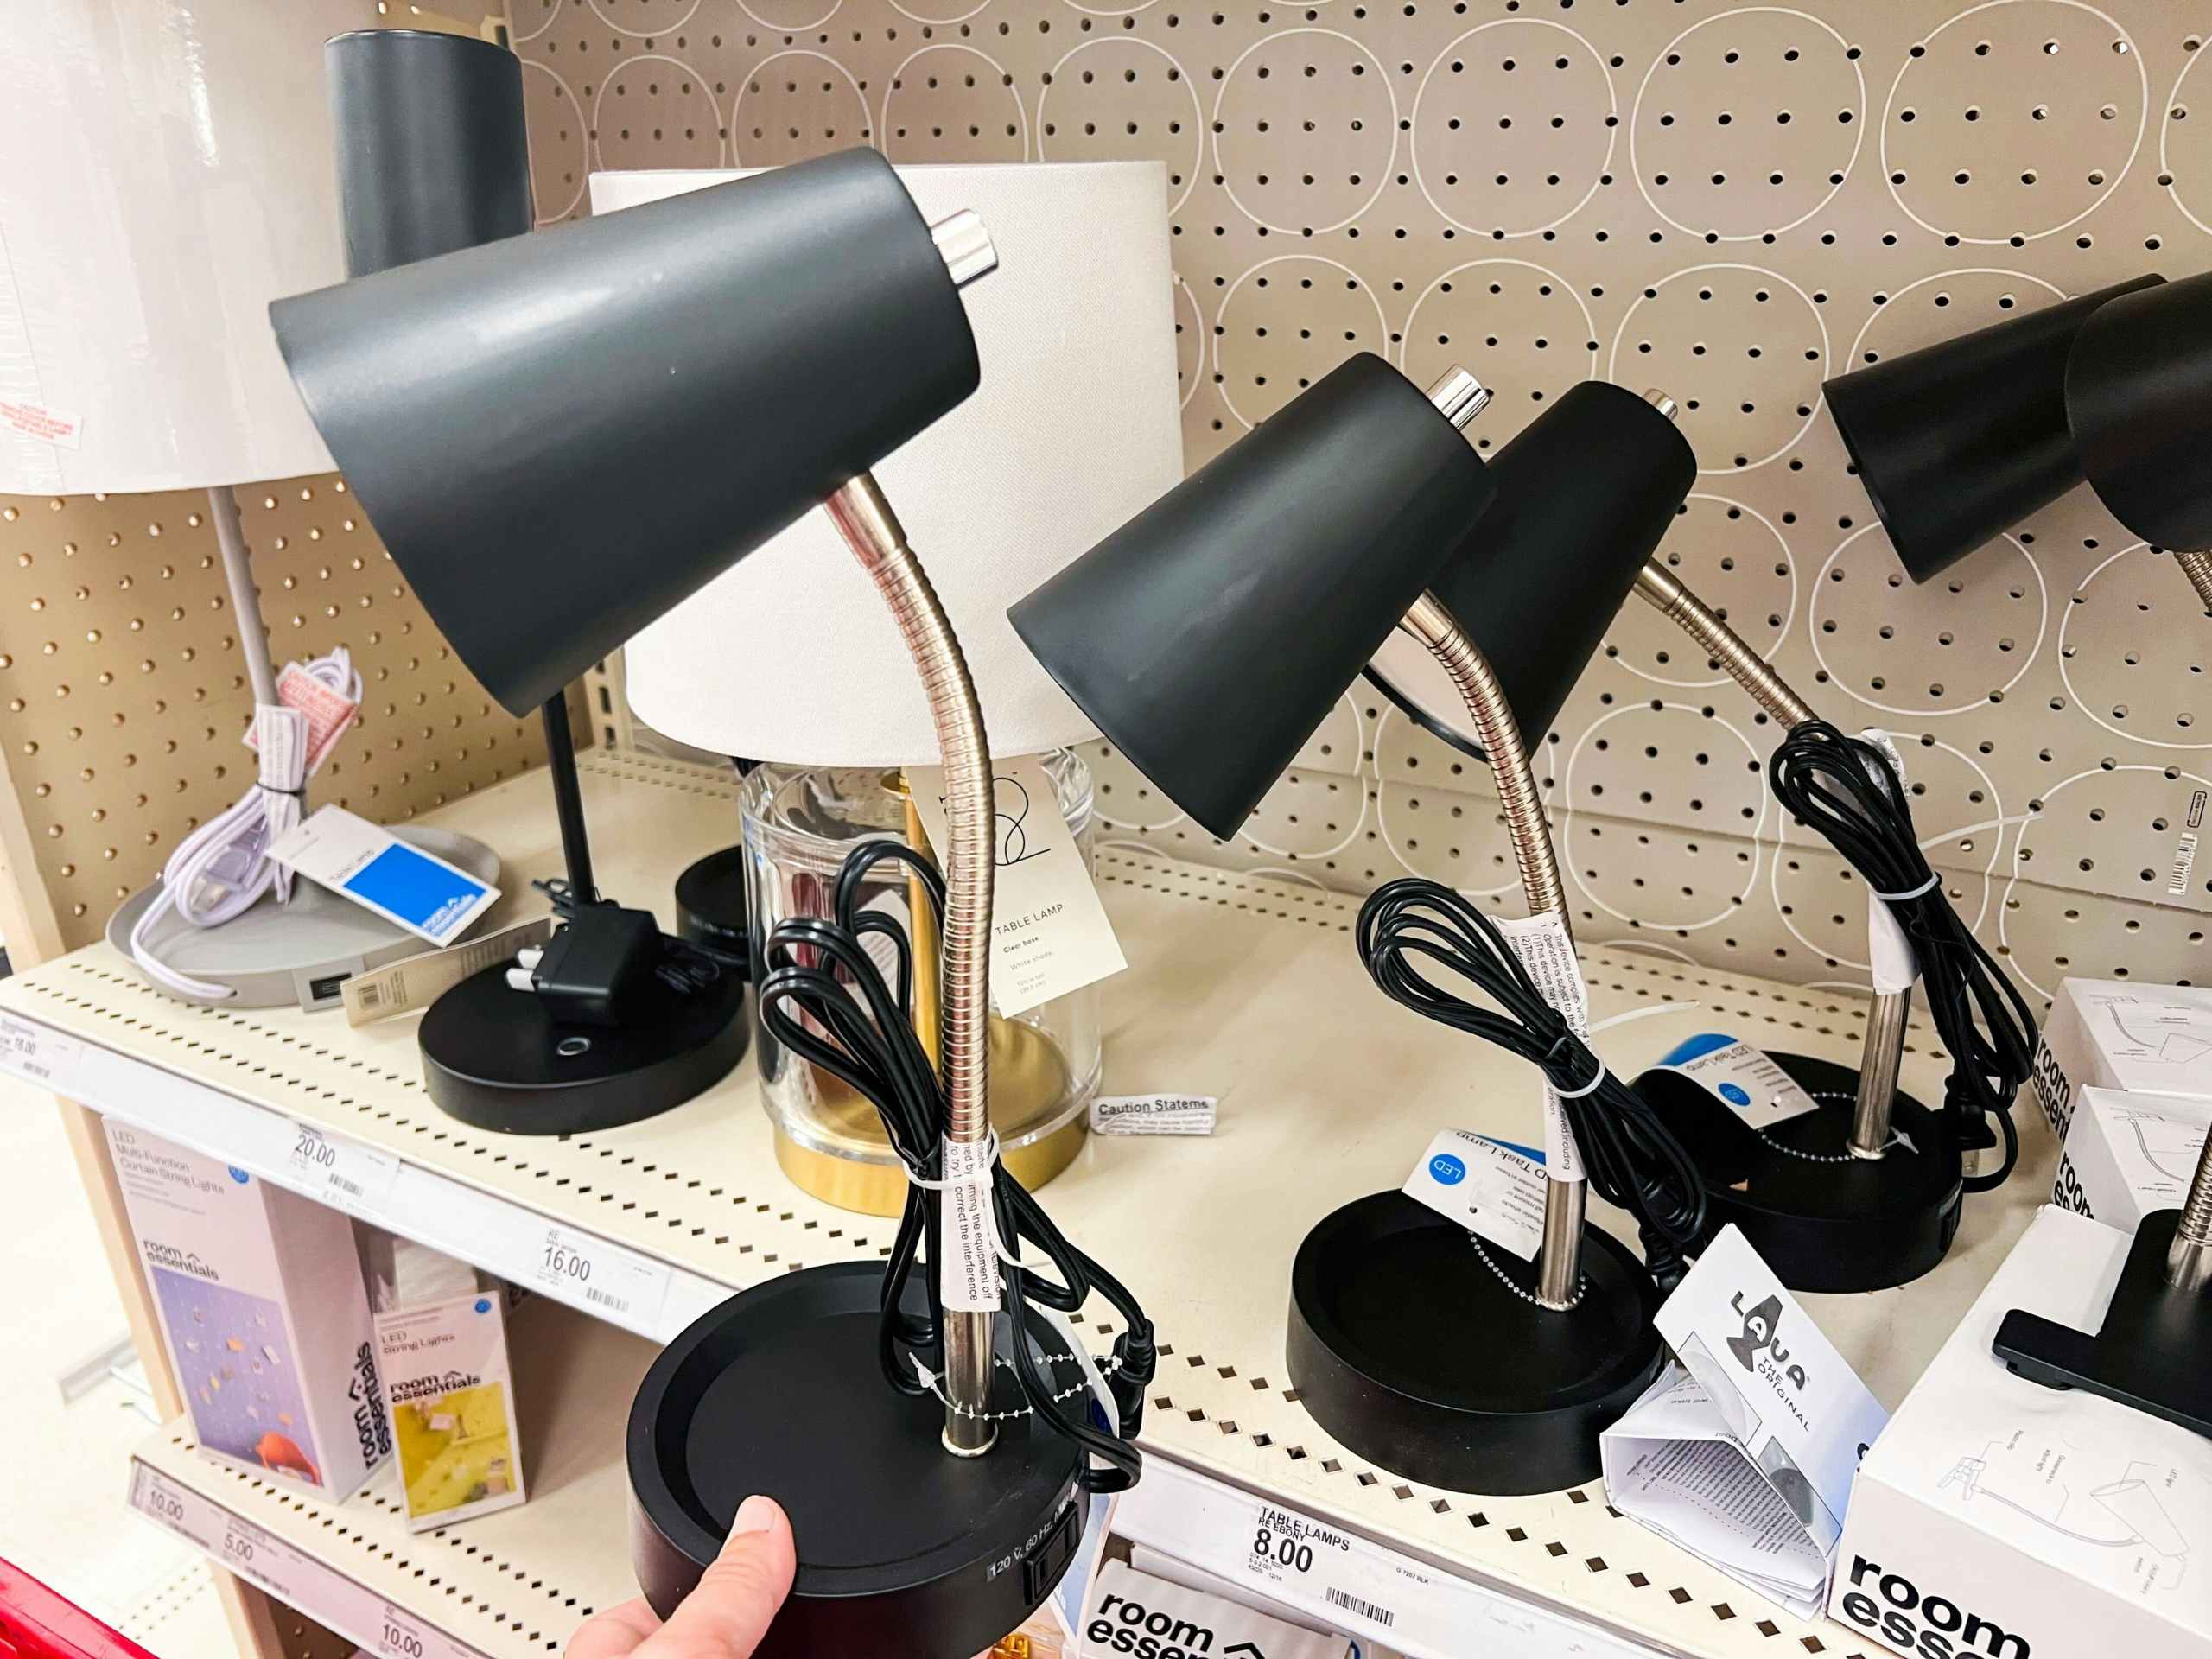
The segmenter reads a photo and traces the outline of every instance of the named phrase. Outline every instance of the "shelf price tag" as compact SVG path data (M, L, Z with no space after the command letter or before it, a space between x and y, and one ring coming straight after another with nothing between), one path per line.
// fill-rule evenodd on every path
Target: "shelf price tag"
M428 1636L410 1615L386 1602L382 1604L378 1618L375 1652L385 1659L429 1659L447 1646Z
M184 1493L148 1465L141 1464L135 1465L130 1499L132 1508L198 1548L207 1548L207 1541L200 1535L195 1506Z
M83 1044L12 1015L0 1013L0 1070L41 1087L59 1090L66 1086L83 1057Z
M303 1192L331 1205L372 1219L385 1208L400 1168L400 1160L391 1155L327 1133L314 1126L295 1122L288 1125L289 1141L283 1166Z
M597 1237L556 1224L545 1226L531 1276L535 1285L556 1297L636 1331L656 1332L671 1276L668 1267Z

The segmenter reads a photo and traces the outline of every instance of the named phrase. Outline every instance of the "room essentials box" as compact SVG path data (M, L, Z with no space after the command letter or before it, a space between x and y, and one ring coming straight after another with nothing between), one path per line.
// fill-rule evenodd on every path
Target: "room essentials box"
M2051 1198L2054 1204L2131 1234L2150 1212L2182 1207L2212 1120L2212 1099L2131 1093L2092 1087L2078 1093Z
M165 1329L175 1372L201 1448L228 1461L341 1499L357 1490L391 1452L390 1433L378 1384L373 1332L351 1223L344 1214L111 1119L106 1131L128 1214Z
M2212 1440L2097 1396L2047 1389L2012 1375L1990 1346L2005 1313L2018 1307L2088 1332L2101 1325L2133 1235L2048 1206L2030 1227L1862 1461L1841 1541L1827 1611L1855 1633L1917 1659L2071 1659L2091 1655L2158 1656L2161 1659L2212 1655L2212 1573L2205 1558L2212 1533Z
M2090 1087L2212 1099L2212 988L2143 986L2125 982L2063 979L2044 1026L2031 1082L2048 1122L2063 1141L2082 1090Z
M504 1510L525 1500L521 1447L505 1318L521 1299L492 1275L421 1244L365 1230L363 1255L376 1303L374 1321L378 1361L410 1530L426 1530Z

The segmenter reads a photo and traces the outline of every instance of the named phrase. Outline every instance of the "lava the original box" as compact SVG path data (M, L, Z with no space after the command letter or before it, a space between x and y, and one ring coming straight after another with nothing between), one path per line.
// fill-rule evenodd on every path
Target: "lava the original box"
M2053 1390L2012 1374L1991 1347L2005 1313L2017 1307L2089 1332L2101 1326L2133 1236L2049 1206L2037 1217L1861 1462L1840 1546L1827 1612L1858 1635L1916 1659L2074 1659L2085 1655L2212 1656L2212 1578L2196 1546L2212 1535L2212 1440L2106 1398L2076 1390Z
M2033 1086L2047 1121L2063 1142L2081 1091L2088 1087L2212 1099L2212 988L2139 985L2126 982L2063 979L2046 1020L2032 1074Z
M378 1389L371 1314L350 1220L344 1215L231 1166L111 1119L106 1130L128 1215L163 1324L174 1370L201 1449L253 1471L341 1498L354 1493L391 1452L390 1433Z
M2129 1093L2092 1087L2078 1094L2052 1194L2052 1203L2131 1233L2149 1213L2182 1207L2212 1121L2212 1099Z

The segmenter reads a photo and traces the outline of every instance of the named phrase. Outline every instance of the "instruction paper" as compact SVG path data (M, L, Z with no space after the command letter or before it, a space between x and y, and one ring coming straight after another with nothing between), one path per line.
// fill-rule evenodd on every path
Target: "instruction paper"
M499 890L422 849L398 840L391 832L336 805L325 805L272 844L268 855L276 863L314 880L440 947L453 942L499 897Z
M1768 1054L1746 1042L1719 1033L1705 1033L1684 1040L1662 1059L1659 1068L1677 1072L1704 1088L1730 1106L1747 1127L1760 1130L1819 1109L1812 1096Z
M1497 925L1548 1006L1563 1016L1576 1035L1586 1042L1590 1035L1587 988L1567 924L1558 911L1547 911L1524 918L1500 919ZM1543 1081L1546 1164L1550 1173L1561 1181L1579 1181L1586 1178L1560 1094L1548 1076Z
M1032 758L994 762L994 819L992 830L995 876L992 910L991 1002L1001 1016L1013 1017L1119 972L1128 965L1080 850L1058 805L1056 787L1040 760ZM950 841L942 767L911 766L906 770L914 806L940 861Z
M1534 1261L1541 1245L1546 1198L1546 1169L1542 1154L1463 1130L1449 1129L1438 1134L1402 1190L1404 1193L1524 1261Z
M1217 1126L1217 1097L1167 1094L1094 1097L1089 1110L1090 1131L1101 1135L1211 1135Z
M1824 1603L1859 1460L1886 1425L1886 1413L1735 1227L1723 1230L1658 1313L1656 1327L1675 1351L1675 1362L1601 1440L1601 1459L1609 1503L1800 1617L1814 1618Z

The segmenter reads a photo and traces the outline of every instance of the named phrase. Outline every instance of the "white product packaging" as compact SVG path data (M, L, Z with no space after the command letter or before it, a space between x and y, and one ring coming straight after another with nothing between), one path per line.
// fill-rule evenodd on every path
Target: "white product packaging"
M504 1297L496 1288L378 1313L374 1320L378 1351L410 1529L422 1531L504 1510L524 1501L523 1456L505 1324Z
M125 1206L166 1332L172 1364L201 1449L256 1472L341 1499L355 1491L391 1452L391 1436L379 1390L372 1319L350 1220L345 1214L111 1119L105 1128Z
M2052 1203L2132 1234L2145 1217L2155 1211L2182 1207L2212 1120L2212 1100L2123 1092L2090 1086L2077 1093L2052 1194Z
M2155 1655L2164 1659L2212 1655L2212 1576L2191 1546L2212 1535L2212 1440L2094 1395L2050 1389L2012 1375L1990 1348L2005 1313L2016 1307L2092 1332L2101 1325L2133 1236L2055 1208L2042 1209L1863 1461L1843 1533L1828 1611L1856 1635L1917 1659L2072 1659L2088 1655Z
M1239 1653L1262 1655L1266 1659L1346 1659L1351 1646L1344 1637L1316 1631L1258 1611L1248 1605L1141 1573L1121 1560L1109 1560L1094 1575L1082 1605L1076 1652L1084 1659L1211 1659Z
M1882 1407L1735 1227L1724 1228L1661 1308L1655 1322L1677 1358L1599 1442L1608 1503L1802 1618L1813 1618L1823 1605L1859 1460L1886 1422Z
M2144 986L2127 982L2069 978L2062 981L2046 1021L2031 1080L2047 1121L2063 1141L2081 1090L2091 1087L2212 1100L2212 988Z

